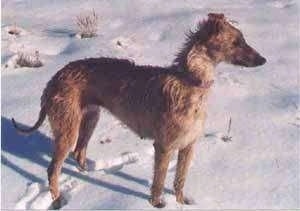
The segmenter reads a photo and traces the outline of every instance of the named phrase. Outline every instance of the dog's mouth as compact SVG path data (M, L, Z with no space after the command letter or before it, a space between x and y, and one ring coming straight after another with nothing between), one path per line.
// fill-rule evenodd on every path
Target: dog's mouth
M249 56L247 57L238 57L232 61L232 64L241 66L246 67L255 67L260 66L265 64L267 60L263 57L259 55L258 55L254 57L253 56L249 58Z

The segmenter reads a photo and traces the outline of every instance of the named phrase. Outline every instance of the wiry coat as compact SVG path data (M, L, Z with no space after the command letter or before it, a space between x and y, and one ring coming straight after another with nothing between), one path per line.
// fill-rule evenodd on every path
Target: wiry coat
M187 72L180 72L172 68L166 68L147 66L137 66L133 63L127 60L114 59L108 58L78 60L67 65L54 76L49 82L42 97L42 105L46 105L47 110L56 105L60 107L62 102L66 104L66 110L58 110L60 116L70 112L75 105L82 112L88 110L90 106L99 105L106 108L123 122L131 129L141 137L150 138L157 140L174 139L181 133L190 128L198 117L204 114L201 112L204 102L200 99L205 96L207 89L203 88L189 78ZM165 131L171 131L167 128L173 129L176 134L165 134ZM181 144L179 142L175 148L182 148Z
M124 123L133 131L141 137L154 139L155 159L153 184L151 190L151 203L157 207L162 207L166 204L160 198L162 191L170 157L175 150L179 149L177 169L174 184L175 193L177 201L181 203L191 203L188 199L184 197L182 191L188 168L193 155L195 141L202 134L206 113L206 100L209 89L213 82L215 65L222 61L245 66L255 66L263 64L266 60L246 43L241 33L227 22L222 14L210 14L208 20L203 22L197 32L191 33L186 43L171 66L167 67L139 66L127 60L108 58L93 58L75 61L70 63L63 68L48 82L41 99L41 107L40 118L34 127L29 129L18 129L24 132L30 132L39 127L47 113L55 139L55 149L52 161L48 169L48 173L51 193L54 200L59 203L58 176L61 170L62 164L70 151L74 151L73 155L78 162L81 168L85 168L86 150L88 142L99 118L99 106L107 109Z

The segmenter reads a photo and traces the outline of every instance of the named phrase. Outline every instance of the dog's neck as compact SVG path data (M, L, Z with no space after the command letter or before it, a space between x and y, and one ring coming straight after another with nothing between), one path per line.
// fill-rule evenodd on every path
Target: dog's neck
M196 85L201 85L209 83L212 83L214 79L214 69L217 64L217 62L215 61L208 55L205 47L199 47L193 46L186 54L185 56L178 59L180 62L176 65L178 70L187 73L186 75L189 79L191 81Z
M214 80L214 69L217 63L208 56L204 47L199 49L199 47L197 48L194 46L189 52L187 56L185 67L185 71L187 71L191 76L193 78L196 80L203 82L209 82Z

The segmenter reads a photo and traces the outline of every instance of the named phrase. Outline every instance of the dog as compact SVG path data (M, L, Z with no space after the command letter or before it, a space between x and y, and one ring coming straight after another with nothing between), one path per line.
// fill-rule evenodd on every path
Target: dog
M236 28L221 14L209 13L207 19L201 22L195 32L190 32L184 45L171 65L167 67L139 66L125 59L105 58L92 58L71 62L56 73L48 83L41 98L41 108L38 120L33 127L27 129L18 127L13 118L12 123L18 131L28 134L39 128L47 115L53 132L55 147L52 160L48 168L49 189L54 202L60 202L60 194L58 184L58 179L64 162L70 151L82 170L86 168L86 150L90 138L99 118L101 107L105 108L124 123L134 132L141 137L149 138L154 140L155 158L153 183L151 189L150 203L155 207L161 208L167 205L161 197L170 158L174 151L178 150L178 157L176 173L174 184L174 193L178 203L187 204L192 202L182 193L189 166L193 156L196 141L203 132L204 123L206 118L206 107L207 97L214 80L214 68L221 62L247 67L256 67L264 64L267 60L247 44L241 32Z

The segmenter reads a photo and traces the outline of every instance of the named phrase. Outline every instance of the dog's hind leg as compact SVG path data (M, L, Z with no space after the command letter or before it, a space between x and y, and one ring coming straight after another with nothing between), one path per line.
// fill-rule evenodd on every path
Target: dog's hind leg
M174 188L176 197L176 201L182 204L189 204L193 203L192 200L190 200L183 195L183 189L186 178L187 173L191 162L193 158L194 151L195 145L195 141L184 148L178 151L178 158L176 170L176 174L174 182Z
M151 197L150 202L154 207L161 208L166 206L165 202L161 199L161 195L164 187L164 183L166 176L167 171L171 155L172 155L172 150L166 151L163 149L156 143L154 143L155 155L154 174L153 183L151 189Z
M96 126L99 119L100 114L100 110L99 106L91 108L84 114L81 121L78 139L77 143L73 156L78 163L80 168L80 170L86 170L86 152L88 143Z
M61 172L62 166L64 162L72 148L76 143L78 136L79 129L81 117L81 111L70 111L73 110L69 108L68 112L61 112L58 114L56 113L52 115L49 115L49 121L52 128L54 134L55 140L54 145L55 143L54 150L52 160L47 170L48 173L49 187L52 198L54 200L53 205L59 207L60 201L60 196L58 180ZM57 110L62 110L60 109L54 109Z

